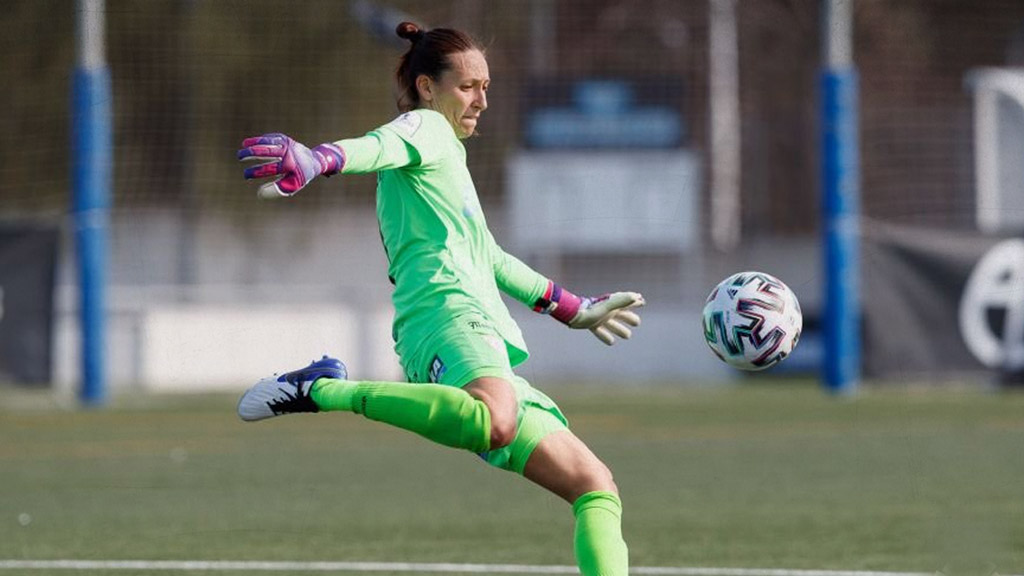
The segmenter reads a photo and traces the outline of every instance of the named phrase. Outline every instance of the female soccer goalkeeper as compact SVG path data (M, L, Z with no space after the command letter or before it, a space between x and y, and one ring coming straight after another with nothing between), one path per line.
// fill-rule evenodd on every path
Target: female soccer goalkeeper
M245 178L274 178L259 188L261 196L292 196L318 175L378 172L377 213L393 284L395 346L409 383L348 381L344 364L327 356L305 368L259 381L243 395L237 409L242 420L252 421L295 412L348 411L412 431L440 444L472 451L494 466L519 473L569 502L576 518L575 553L583 575L620 576L628 573L628 552L621 534L621 505L611 471L568 429L567 420L554 402L512 371L529 356L522 335L499 296L499 290L572 328L588 329L607 345L628 337L641 320L633 309L645 303L639 293L621 292L594 298L579 297L541 275L501 249L489 231L467 165L463 140L472 135L486 106L490 72L481 46L464 32L441 28L425 31L408 21L399 25L396 34L412 43L397 69L400 117L362 137L322 144L311 149L280 133L245 139L238 159L263 162L245 169Z

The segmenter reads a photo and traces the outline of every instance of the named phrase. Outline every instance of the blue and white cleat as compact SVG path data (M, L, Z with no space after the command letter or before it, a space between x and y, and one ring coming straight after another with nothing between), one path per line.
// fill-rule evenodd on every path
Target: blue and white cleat
M318 412L319 408L309 395L313 384L318 378L347 379L347 369L341 361L325 356L320 360L312 362L309 366L283 374L261 379L243 394L238 404L237 411L240 418L245 421L256 421L286 414L305 412Z

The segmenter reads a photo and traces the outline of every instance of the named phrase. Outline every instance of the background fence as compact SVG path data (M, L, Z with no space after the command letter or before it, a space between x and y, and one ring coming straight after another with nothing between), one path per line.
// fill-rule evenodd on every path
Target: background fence
M115 149L109 344L111 383L116 386L182 387L238 384L328 351L349 360L360 378L400 377L389 343L390 291L373 213L375 179L371 175L318 181L292 202L260 202L233 157L243 137L278 130L310 143L362 134L395 116L392 74L403 45L392 32L399 18L469 30L486 43L493 83L480 135L468 143L469 164L494 234L506 248L580 293L636 288L648 298L645 323L633 342L610 351L582 336L564 340L560 327L513 305L535 356L525 367L528 378L567 377L708 381L734 377L703 348L698 325L702 300L715 281L738 269L763 269L781 277L799 293L809 320L807 338L785 368L812 371L820 360L815 322L821 302L817 76L821 60L821 6L812 0L737 1L736 5L740 119L741 242L730 252L713 248L710 213L710 1L626 0L498 2L475 0L304 2L301 10L265 0L107 0L107 45L112 77ZM855 59L861 78L862 202L865 222L965 233L978 228L976 74L981 68L1024 66L1024 5L1015 0L859 0L855 2ZM65 232L57 279L52 380L69 385L78 378L75 285L70 242L70 84L74 53L74 4L66 0L11 0L0 19L0 66L9 85L0 93L0 212L6 220L50 223ZM545 173L566 198L585 198L592 207L563 220L515 209L543 187ZM558 253L540 249L530 240L556 231L584 233L610 229L607 243L582 242ZM607 177L622 184L602 188L585 177L609 158L627 158ZM1016 121L1013 100L1003 100L999 127ZM999 150L1015 149L1013 133L996 142ZM1018 235L1011 218L995 232ZM907 376L880 368L876 376ZM594 133L593 117L605 119Z

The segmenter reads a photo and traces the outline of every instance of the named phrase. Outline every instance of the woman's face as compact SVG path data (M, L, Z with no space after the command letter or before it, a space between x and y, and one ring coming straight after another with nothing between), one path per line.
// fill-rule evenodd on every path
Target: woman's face
M487 108L486 93L490 83L488 66L484 55L477 49L449 55L450 68L442 73L440 79L436 81L424 75L416 79L423 107L432 109L444 115L460 139L470 137L475 131L480 114Z

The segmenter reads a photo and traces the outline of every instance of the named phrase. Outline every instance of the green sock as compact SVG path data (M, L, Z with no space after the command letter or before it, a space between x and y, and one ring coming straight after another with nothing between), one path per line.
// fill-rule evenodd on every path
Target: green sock
M575 539L575 551L580 572L584 576L626 576L628 572L628 550L621 534L621 501L613 492L593 491L582 495L573 504L573 512L576 518Z
M437 443L478 453L487 451L490 446L490 413L486 405L460 388L434 384L414 384L395 382L359 382L321 378L313 384L310 395L320 409L326 411L349 411L362 414L369 419L386 423L411 431Z

